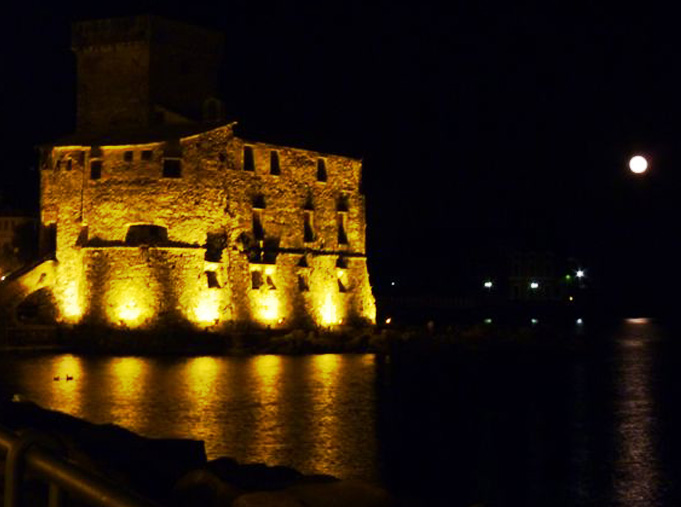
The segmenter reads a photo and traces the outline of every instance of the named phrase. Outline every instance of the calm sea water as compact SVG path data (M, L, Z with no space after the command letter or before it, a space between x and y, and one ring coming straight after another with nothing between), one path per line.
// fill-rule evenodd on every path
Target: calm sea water
M209 457L230 456L240 461L290 465L306 473L324 473L379 482L400 495L443 505L624 505L628 506L681 505L681 347L674 342L676 334L648 320L630 320L594 339L594 344L580 354L511 352L475 353L401 359L388 364L371 355L357 355L168 358L45 356L0 356L0 393L20 393L39 404L99 423L112 422L150 437L186 437L204 440Z

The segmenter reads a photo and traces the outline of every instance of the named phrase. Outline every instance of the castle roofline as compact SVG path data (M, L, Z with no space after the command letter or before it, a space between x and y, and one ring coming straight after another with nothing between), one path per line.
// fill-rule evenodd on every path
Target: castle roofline
M88 146L113 146L156 143L186 138L224 128L232 129L237 122L231 122L209 127L203 124L164 125L156 128L139 130L140 131L129 130L122 132L113 132L106 134L90 133L86 132L76 133L52 142L45 143L41 147Z
M52 142L44 143L40 147L45 148L87 146L120 146L149 144L189 138L216 130L226 128L233 130L237 124L236 120L214 126L207 126L203 124L183 124L165 125L155 128L136 131L114 132L102 135L95 133L76 133ZM284 148L312 153L320 157L339 157L361 163L362 158L337 153L323 152L302 147L292 146L264 141L260 141L239 137L245 144L256 146L268 146L274 148Z

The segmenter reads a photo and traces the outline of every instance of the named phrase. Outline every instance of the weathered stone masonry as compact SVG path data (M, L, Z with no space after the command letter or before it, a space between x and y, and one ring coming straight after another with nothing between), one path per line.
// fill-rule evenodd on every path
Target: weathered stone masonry
M41 167L41 214L43 249L55 248L56 264L52 289L62 323L89 323L132 328L148 328L181 324L218 330L243 323L274 328L307 325L327 326L375 322L375 308L366 263L364 196L360 193L361 161L350 158L244 140L234 135L234 123L202 123L186 121L166 107L149 106L148 111L164 111L164 116L134 113L144 100L133 101L127 120L119 114L116 126L135 127L112 136L105 117L113 112L92 99L92 85L106 81L99 75L78 88L88 90L90 103L79 96L79 131L72 138L43 148ZM98 38L101 62L87 56L91 74L105 61L125 61L131 44L125 37L111 37L117 26L105 25L106 45L101 42L101 23L75 30ZM134 58L145 52L133 44ZM131 104L129 96L115 99Z

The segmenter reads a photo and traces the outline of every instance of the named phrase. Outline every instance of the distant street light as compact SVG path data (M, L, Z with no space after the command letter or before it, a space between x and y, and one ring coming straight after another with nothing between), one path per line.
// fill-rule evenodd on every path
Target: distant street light
M641 174L645 172L648 167L648 162L643 156L637 155L630 159L629 163L629 167L632 172L636 174Z
M579 278L583 278L585 275L585 271L580 269L576 271L576 277Z
M539 288L539 283L534 281L530 283L530 288L533 290L535 290Z
M493 282L491 281L485 281L484 283L484 287L487 289L491 289L493 286Z

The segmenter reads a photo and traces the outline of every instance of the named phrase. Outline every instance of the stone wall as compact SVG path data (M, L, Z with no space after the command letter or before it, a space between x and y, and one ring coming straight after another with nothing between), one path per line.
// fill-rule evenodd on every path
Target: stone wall
M58 262L53 289L62 321L103 323L114 326L149 327L180 322L217 330L239 322L275 328L305 325L331 326L353 323L373 323L376 309L366 267L364 196L360 193L361 161L349 158L243 140L234 136L231 124L190 136L157 138L145 143L94 146L74 144L44 150L41 166L41 223L45 232L56 226L56 257ZM134 239L130 228L145 232L144 226L154 226L155 236Z

